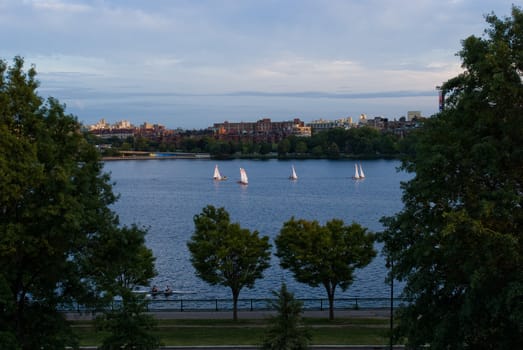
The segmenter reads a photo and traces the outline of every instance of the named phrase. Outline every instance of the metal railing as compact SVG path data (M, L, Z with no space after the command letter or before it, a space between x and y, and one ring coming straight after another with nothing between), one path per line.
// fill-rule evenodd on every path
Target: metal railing
M233 303L232 299L193 299L173 298L158 296L147 300L146 301L148 311L229 311L233 309ZM335 310L366 309L373 309L390 308L390 298L355 298L339 298L334 300L334 306ZM238 310L245 311L251 311L274 310L273 304L277 299L261 298L251 298L247 299L238 299ZM328 298L315 298L299 299L303 305L303 310L328 310L329 306ZM69 308L64 308L63 311L68 311L91 312L95 310L77 305ZM402 298L394 298L393 303L395 308L407 303L407 300ZM109 308L118 309L121 303L115 300Z

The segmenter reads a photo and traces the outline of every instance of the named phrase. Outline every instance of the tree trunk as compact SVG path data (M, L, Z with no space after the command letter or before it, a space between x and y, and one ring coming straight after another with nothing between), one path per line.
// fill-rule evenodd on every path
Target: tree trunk
M24 316L26 300L26 295L25 291L22 291L19 297L15 296L16 300L15 299L16 310L14 311L15 325L15 329L16 335L18 340L21 340L22 346L25 341L25 333L24 335L25 323Z
M329 320L334 320L334 289L333 289L328 293L329 305Z
M238 315L237 308L239 293L241 291L237 290L232 290L233 296L233 320L236 321L238 320Z
M328 296L329 304L329 320L333 320L334 318L334 296L336 287L335 283L334 285L332 285L329 283L324 283L324 286L326 290Z

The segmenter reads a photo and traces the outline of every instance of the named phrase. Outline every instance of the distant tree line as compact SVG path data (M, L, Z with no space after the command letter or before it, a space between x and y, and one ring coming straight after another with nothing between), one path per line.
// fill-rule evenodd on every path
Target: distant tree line
M115 137L107 139L102 139L90 134L91 141L96 144L108 144L112 147L103 149L103 155L108 156L116 155L121 151L176 152L208 153L217 158L252 157L260 157L277 156L281 158L324 158L335 159L351 157L370 158L377 158L398 157L411 151L414 139L412 130L407 136L381 131L371 127L364 126L359 128L343 129L332 129L315 133L312 137L288 136L277 143L264 141L260 142L249 140L218 140L210 132L198 131L188 131L175 138L167 140L154 140L139 136L133 136L123 139Z

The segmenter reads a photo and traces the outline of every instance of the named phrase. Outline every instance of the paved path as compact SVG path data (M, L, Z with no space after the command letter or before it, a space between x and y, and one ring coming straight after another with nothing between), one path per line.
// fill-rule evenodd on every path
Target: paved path
M220 345L218 346L162 346L158 349L165 350L211 350L215 349L222 350L257 350L261 348L259 346L239 345ZM380 346L382 345L310 345L308 349L315 350L388 350L391 348L386 345ZM98 348L93 346L94 347L80 347L81 350L95 350ZM393 348L395 350L402 350L406 348L400 345L394 345Z
M259 350L261 347L254 345L219 345L207 346L160 346L159 349L164 350L212 350L216 349L221 350ZM315 350L389 350L391 346L385 345L310 345L308 349ZM96 350L99 349L95 346L83 346L79 348L82 350ZM394 345L393 348L395 350L403 350L406 348L401 345Z
M151 313L158 319L232 319L232 311L156 311ZM335 310L334 313L335 318L390 318L390 310L385 308L373 309L343 310ZM257 311L238 311L238 319L260 319L267 318L275 314L275 311L267 310ZM90 320L97 316L91 313L65 312L66 318L70 320ZM328 310L316 311L304 311L303 317L310 318L329 318Z

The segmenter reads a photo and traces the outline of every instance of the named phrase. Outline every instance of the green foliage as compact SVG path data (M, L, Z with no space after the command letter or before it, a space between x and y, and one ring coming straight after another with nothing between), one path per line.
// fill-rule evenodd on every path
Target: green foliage
M261 144L260 153L260 154L264 155L269 153L272 152L273 148L273 147L272 143L265 142Z
M28 302L25 303L24 312L25 319L23 332L28 335L24 340L22 344L22 349L62 349L68 346L76 349L78 346L78 341L61 312L57 311L55 307L46 302ZM16 339L20 342L20 338Z
M398 336L406 336L411 346L429 344L432 349L518 349L523 343L523 282L521 229L523 222L523 87L521 79L523 68L523 11L513 6L511 17L500 20L494 14L485 17L490 26L482 39L472 36L463 41L463 48L460 54L465 72L445 83L442 88L446 93L446 108L442 113L428 121L422 130L416 134L417 144L414 152L403 163L403 169L415 173L415 177L404 185L404 209L394 216L382 219L386 229L381 238L385 243L385 251L394 261L393 277L406 281L405 296L412 299L412 303L401 311L401 323L398 329Z
M97 329L101 331L107 331L111 334L103 340L103 344L99 349L103 350L124 349L139 349L144 350L157 349L160 345L160 338L152 333L157 323L153 316L145 314L147 307L146 301L142 299L137 295L129 296L124 299L122 305L114 310L107 312L102 316L96 319Z
M299 154L307 153L308 151L308 147L306 142L304 141L298 141L296 144L295 152Z
M12 67L0 60L0 161L0 271L0 291L2 338L22 349L57 348L77 345L57 308L75 303L95 305L108 286L100 284L100 279L111 267L106 261L95 261L93 252L109 249L101 238L128 232L118 229L118 219L109 207L115 200L107 174L103 174L98 152L80 131L81 127L76 118L65 113L65 107L51 97L45 102L35 93L38 86L34 67L25 72L23 58L15 57ZM111 252L117 255L124 245L111 247Z
M336 159L340 157L340 151L338 145L334 142L330 144L327 150L327 156L332 159Z
M338 286L344 291L353 283L353 274L356 268L361 268L369 264L377 253L373 248L374 234L367 233L367 229L356 223L346 226L342 220L334 219L327 222L325 226L320 225L317 221L297 220L292 218L286 222L275 240L277 250L276 254L280 259L280 265L286 269L290 269L298 282L305 283L313 287L323 285L328 295L330 313L329 318L334 319L334 297L335 291Z
M316 157L319 157L323 155L323 147L321 145L317 145L312 148L312 155Z
M242 287L253 288L256 279L263 277L263 271L269 267L271 245L267 236L260 237L257 231L251 232L247 229L242 229L238 223L231 223L228 212L223 208L216 208L211 205L204 207L201 214L194 215L195 231L187 245L191 254L191 261L196 270L199 277L212 285L222 285L230 288L233 296L233 318L237 320L237 301Z
M93 266L104 266L104 268L93 272L93 277L104 291L108 292L107 296L111 298L115 296L125 296L138 285L148 285L150 279L156 275L154 268L154 263L155 259L151 250L145 246L145 239L146 231L137 227L135 224L130 227L125 227L119 228L113 227L106 231L101 232L97 237L93 239L89 247L92 251L90 252L86 267Z
M286 138L279 142L278 147L278 154L282 156L284 156L289 152L291 147L291 143L289 139L287 138Z
M277 300L272 302L272 307L276 310L277 315L271 318L270 326L267 330L263 342L262 349L271 350L284 350L282 349L294 350L307 349L311 336L309 329L304 328L303 321L301 316L302 312L302 303L294 298L294 294L288 291L285 283L283 283L278 293L273 291L273 293Z
M151 148L150 141L144 137L140 136L134 138L134 144L133 146L134 150L141 151L150 151L154 148Z

